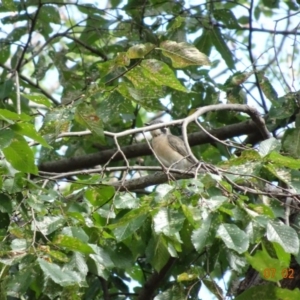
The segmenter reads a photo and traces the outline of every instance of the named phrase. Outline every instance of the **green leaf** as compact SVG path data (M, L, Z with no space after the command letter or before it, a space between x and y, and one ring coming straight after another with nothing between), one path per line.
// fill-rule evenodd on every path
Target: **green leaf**
M277 287L273 284L265 285L266 284L257 286L248 289L244 292L236 297L235 296L235 300L239 300L260 299L272 299L291 300L298 300L300 297L300 290L297 288L293 289L295 290L284 289Z
M22 113L23 114L18 114L8 110L4 109L0 109L0 120L3 120L9 123L10 124L14 124L13 120L14 121L30 121L31 119L31 117L27 115Z
M62 132L64 132L69 131L70 127L70 122L72 118L73 121L73 113L71 117L71 115L70 108L60 107L49 111L45 116L44 122L43 125L39 131L39 133L52 142L54 142L55 138Z
M215 211L220 208L223 203L228 201L228 198L224 196L220 195L213 195L208 199L203 199L203 205L209 209L211 211Z
M41 94L23 94L21 95L27 99L39 104L44 105L49 108L52 107L53 103L45 96Z
M259 272L261 277L264 279L269 281L276 282L282 279L283 278L282 274L282 270L283 270L287 267L283 264L282 264L280 260L270 257L266 251L266 250L260 251L262 250L257 250L253 256L246 254L246 257L249 262L253 268Z
M73 251L77 251L86 254L90 254L94 253L93 249L87 244L81 241L80 239L73 237L62 235L57 235L53 241L54 244L61 247L64 247Z
M92 259L90 260L89 261L89 271L97 275L102 277L107 280L108 280L109 276L109 274L107 270L108 268L119 267L113 263L107 251L95 245L90 244L93 250L94 250L95 254L91 254L88 256Z
M224 291L218 286L214 280L210 279L203 279L202 281L203 283L211 293L215 296L214 298L218 299L219 295L223 295L224 293Z
M245 232L240 229L234 224L221 224L218 229L217 232L218 235L223 241L227 247L236 251L240 254L244 252L248 249L249 245L249 239Z
M228 175L231 177L238 180L241 179L241 174L247 175L256 174L257 170L257 168L260 168L262 164L261 162L261 158L258 152L257 152L253 150L245 150L240 157L231 159L228 163L230 171L235 173L238 175Z
M272 137L273 138L270 138L261 142L259 146L259 152L261 155L263 157L270 153L271 151L276 150L274 151L279 151L281 147L280 143L277 139Z
M300 168L300 163L299 159L292 158L288 156L284 156L277 152L272 151L272 152L265 157L264 161L269 162L276 166L285 167L296 170Z
M85 197L93 206L98 207L104 205L109 200L112 198L115 192L114 188L111 186L101 186L98 188L94 188L88 189L85 193Z
M53 258L56 260L61 261L59 262L63 262L65 263L69 261L69 257L64 253L60 251L53 250L49 250L47 253Z
M211 224L212 218L210 214L202 223L200 228L193 231L191 238L193 244L196 250L200 253L206 246L210 246L213 242L215 235L215 230L212 223Z
M9 213L10 215L13 211L13 203L11 199L6 195L2 193L0 193L0 200L1 198L0 205L0 211L4 213Z
M123 226L128 224L126 223L132 222L138 217L145 215L145 214L148 215L149 211L149 207L141 207L137 209L135 209L130 211L124 215L123 215L121 219L119 219L117 223L109 224L108 227L110 229L114 229L120 227L118 226Z
M209 55L211 52L212 47L211 34L210 30L203 29L203 32L200 38L197 38L195 41L195 45L199 50L207 55Z
M164 110L163 106L158 99L163 97L162 87L154 85L150 82L148 87L140 88L135 88L130 86L124 82L121 82L118 86L118 92L124 97L139 104L144 108L150 110ZM141 78L136 71L130 73L127 77L133 80L136 78Z
M83 282L86 278L86 276L88 272L88 268L85 255L82 254L78 252L73 252L72 255L71 259L65 267L66 270L74 271L79 272L80 275Z
M81 278L79 274L75 272L60 268L59 266L53 263L50 263L43 259L39 258L37 260L46 278L50 278L56 283L62 286L68 286L80 283L81 282Z
M244 25L249 24L249 17L247 16L240 16L242 17L238 18L238 23L239 23Z
M118 193L114 200L114 204L117 209L129 209L138 208L140 203L140 202L139 198L134 197L132 194L128 193L126 193L122 194Z
M27 123L20 123L10 126L10 127L12 130L21 135L24 135L36 141L46 148L52 148L46 141L35 129L33 124Z
M267 226L267 237L269 241L276 242L283 247L283 248L287 253L291 253L295 255L297 255L299 250L299 240L298 236L296 232L292 227L272 221L269 221L268 225Z
M291 179L292 179L290 183L291 188L293 188L299 195L300 193L300 172L298 171L292 170L291 173Z
M186 299L186 295L184 292L184 290L179 287L173 286L170 288L169 288L163 292L160 293L155 296L154 300L171 300L169 299L175 300L179 300ZM195 285L193 283L193 289L195 289ZM189 291L189 295L191 292L192 291Z
M115 90L115 91L108 93L104 99L100 103L97 112L102 119L104 123L109 123L123 122L124 120L128 121L132 121L134 118L133 112L134 110L134 104L128 99L123 97L119 92Z
M95 245L91 245L91 246L96 254L90 254L89 257L91 258L88 262L89 267L89 271L97 275L102 277L106 280L108 280L109 276L109 274L107 268L119 267L113 263L107 251L106 251L99 247Z
M17 9L15 5L13 0L2 0L2 2L3 6L7 8L8 10L12 11L16 11Z
M231 10L227 9L218 9L213 11L214 17L219 21L223 22L223 23L227 28L232 29L236 29L240 28L240 26L236 18Z
M106 268L111 268L115 267L115 266L109 255L109 253L104 249L94 244L90 244L90 247L93 249L94 253L95 254L90 254L90 258L91 257Z
M10 55L10 47L9 45L5 45L5 42L0 39L0 49L1 47L0 56L0 62L1 64L5 64L8 59L9 59Z
M254 16L256 20L258 20L262 12L262 10L258 4L257 6L255 6L254 12ZM247 16L248 22L249 25L249 19Z
M34 274L33 265L29 264L25 266L25 268L18 271L15 276L12 277L7 286L7 295L15 295L15 296L26 293L30 285L34 280Z
M226 90L226 94L227 102L230 103L246 104L247 102L247 98L246 94L241 86L236 86L238 87L228 88Z
M0 84L0 99L4 99L10 97L14 89L14 83L12 79L7 79L7 80L1 83ZM2 114L3 113L1 109L0 110L0 119Z
M91 105L84 103L80 103L76 108L75 117L76 121L82 125L86 127L96 134L99 139L99 142L104 143L105 143L105 138L103 130L103 125L102 121L95 112L95 111Z
M262 0L263 5L267 6L265 7L274 8L279 8L279 0Z
M249 266L249 265L245 257L237 254L233 251L226 250L226 258L230 266L233 270L239 272L237 273L241 273L246 270Z
M179 15L180 16L175 17L171 22L169 22L167 29L168 32L174 31L178 29L180 27L185 23L185 18Z
M199 222L201 218L200 215L199 209L194 209L196 208L192 206L182 205L181 207L184 214L189 224L190 225L194 227L194 228L198 228L199 226Z
M271 107L269 111L269 114L267 126L272 129L272 124L274 127L274 118L277 121L283 120L292 116L298 113L298 110L297 101L295 101L298 97L296 93L289 93L281 97L275 102L273 102ZM276 126L281 125L282 127L282 123L286 124L286 121L276 124Z
M183 223L185 219L184 215L179 211L174 210L166 208L161 208L158 212L153 218L154 225L154 229L155 233L160 234L158 233L163 233L167 236L173 236L180 231L183 225Z
M156 236L152 237L148 244L146 251L147 260L150 261L155 270L158 272L165 266L170 256L168 251L167 249L167 245L166 240L165 240L163 235L158 235L160 236Z
M13 140L9 146L3 149L2 150L4 154L7 161L17 170L27 173L36 174L38 173L38 169L35 163L34 159L34 155L32 151L23 137L18 135Z
M282 140L282 144L283 150L291 156L295 158L300 158L300 130L297 128L288 128L285 132L283 137Z
M274 213L270 207L262 204L254 204L250 203L248 207L253 211L258 213L259 215L263 215L268 217L270 218L274 218Z
M274 249L275 249L276 254L282 265L287 268L290 266L291 258L291 254L288 253L283 249L284 248L277 243L275 242L272 243Z
M61 21L59 12L57 7L48 5L43 5L40 10L40 16L39 20L40 20L46 23L50 23L61 24Z
M253 75L253 72L242 72L238 71L233 74L234 75L229 76L229 78L225 81L224 86L226 88L231 87L237 87L246 82L247 79L252 75Z
M134 270L135 261L134 257L132 253L132 246L131 248L127 247L124 243L119 243L117 248L113 249L108 245L105 249L105 254L109 255L110 258L114 266L118 266L118 268L122 269L131 270L132 267ZM102 257L103 259L103 254Z
M15 41L19 41L22 37L28 33L28 28L25 26L20 26L15 28L7 35L8 40ZM16 60L21 51L21 48L17 48L19 49L14 53L13 59L12 57L12 65L15 66Z
M142 215L138 216L132 220L127 222L125 225L118 226L118 227L113 230L113 232L116 238L119 242L125 239L130 236L142 226L147 217L146 213Z
M113 62L114 68L112 69L123 67L129 66L130 64L130 60L127 54L127 52L118 52L116 56L115 57L112 62Z
M5 235L5 233L8 229L10 222L10 218L9 214L5 212L6 213L4 213L0 211L0 236L2 239Z
M195 46L184 42L179 43L172 41L167 40L159 44L163 54L171 59L173 67L178 68L182 68L193 65L210 65L209 58L205 54L200 52Z
M61 216L44 216L42 221L37 221L37 220L31 224L32 226L31 230L34 231L39 231L44 235L48 235L60 228L65 221L63 217Z
M264 76L264 74L260 72L258 72L257 75L259 80L259 84L266 97L273 103L276 105L278 99L278 95L276 91L272 85L271 84L268 78Z
M64 227L61 233L64 235L77 238L82 241L82 242L87 243L89 239L89 237L81 227L69 226L68 227Z
M0 130L0 149L2 149L9 146L13 139L15 135L13 131L11 129L7 128L5 129Z
M231 50L228 48L227 44L224 40L221 33L220 29L217 27L213 27L215 28L211 29L211 40L216 49L220 54L225 61L227 65L230 69L235 69L235 64L233 59Z
M144 56L148 54L151 50L155 48L155 45L154 45L150 43L144 43L146 44L141 44L135 45L131 47L127 50L127 55L130 59L143 58L144 58Z
M144 73L145 77L153 83L159 86L167 86L180 91L187 92L186 88L182 85L168 65L161 61L154 59L150 59L146 60L143 60L141 64L143 75Z

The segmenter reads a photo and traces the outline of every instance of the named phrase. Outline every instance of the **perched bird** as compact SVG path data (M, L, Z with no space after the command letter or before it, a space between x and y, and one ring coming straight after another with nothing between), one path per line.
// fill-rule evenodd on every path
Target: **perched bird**
M195 163L189 155L184 143L183 140L176 136L175 136L168 132L167 128L158 128L160 129L155 129L150 132L152 136L152 147L156 155L164 166L183 170L188 170L192 168ZM162 123L164 123L160 120L156 120L150 123L145 123L146 126Z

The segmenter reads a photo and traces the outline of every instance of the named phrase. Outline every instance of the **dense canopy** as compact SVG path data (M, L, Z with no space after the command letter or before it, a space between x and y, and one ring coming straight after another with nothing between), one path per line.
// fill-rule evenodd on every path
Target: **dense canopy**
M299 207L300 195L300 170L299 13L299 1L289 0L186 1L142 0L81 1L3 0L0 4L0 127L0 299L75 299L132 300L207 299L300 299ZM146 122L158 119L165 123L151 125L150 129L168 127L173 135L181 136L189 155L195 159L194 169L176 170L161 165L153 151Z

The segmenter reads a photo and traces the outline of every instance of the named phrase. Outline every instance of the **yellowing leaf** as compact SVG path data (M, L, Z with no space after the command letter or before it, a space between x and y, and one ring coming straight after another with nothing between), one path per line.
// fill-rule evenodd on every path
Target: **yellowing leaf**
M142 58L147 54L156 46L151 43L147 43L145 44L141 44L135 45L129 48L127 52L127 57L131 59Z
M84 103L82 103L77 106L75 114L75 118L77 122L91 130L92 132L98 136L100 142L105 143L105 139L103 131L103 126L102 121L96 113L91 105Z
M181 68L186 67L192 65L210 65L209 58L205 54L201 52L194 46L190 44L183 42L179 43L172 41L163 41L160 45L163 54L168 57L172 60L173 67L177 68Z

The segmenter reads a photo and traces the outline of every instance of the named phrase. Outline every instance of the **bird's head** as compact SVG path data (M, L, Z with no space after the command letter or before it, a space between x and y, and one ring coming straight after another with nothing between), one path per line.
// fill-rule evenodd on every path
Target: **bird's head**
M152 137L156 137L160 135L166 134L168 133L167 128L163 127L161 128L155 129L150 131L150 132L152 136ZM154 121L147 123L145 123L145 125L150 126L150 125L159 124L163 124L163 121L159 120L154 120Z

